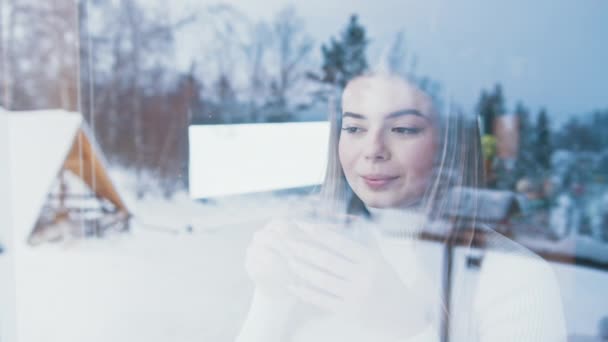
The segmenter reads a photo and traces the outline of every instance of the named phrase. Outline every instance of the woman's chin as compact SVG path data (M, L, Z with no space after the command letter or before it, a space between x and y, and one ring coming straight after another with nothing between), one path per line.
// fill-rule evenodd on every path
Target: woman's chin
M384 193L385 194L374 193L370 194L366 193L359 197L368 208L381 209L396 209L409 207L420 201L420 197L410 198L408 197L404 199L403 196L398 196L394 194Z

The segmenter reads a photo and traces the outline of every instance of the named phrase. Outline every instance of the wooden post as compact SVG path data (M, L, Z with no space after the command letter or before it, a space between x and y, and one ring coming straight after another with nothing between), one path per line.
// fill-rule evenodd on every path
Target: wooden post
M452 239L447 239L444 243L442 262L442 298L444 301L444 307L442 312L441 329L441 342L449 342L450 328L451 303L452 277L453 259L454 247Z
M0 193L0 243L2 246L2 251L0 254L0 342L12 342L17 340L16 297L15 264L15 238L13 237L12 222L10 168L11 164L10 153L9 119L0 109L0 165L4 165L0 169Z
M53 221L53 225L67 220L69 216L68 210L66 206L66 202L68 195L68 188L67 184L65 180L65 169L62 169L59 173L59 189L58 202L57 214Z
M443 316L441 328L441 342L449 342L450 329L451 299L451 288L452 258L453 246L447 241L444 247L443 264L442 287L445 309Z

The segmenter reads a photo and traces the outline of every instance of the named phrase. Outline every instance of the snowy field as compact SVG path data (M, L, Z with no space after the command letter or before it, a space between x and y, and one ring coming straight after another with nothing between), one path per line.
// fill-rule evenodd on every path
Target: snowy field
M137 218L131 233L119 235L114 234L102 239L72 240L30 248L24 244L17 246L16 263L18 330L19 342L102 342L233 341L248 307L252 286L243 269L245 249L253 232L274 216L286 211L297 200L293 197L279 198L268 195L227 199L207 204L193 202L184 194L179 194L170 202L154 198L139 201L126 197ZM554 265L561 285L569 333L595 337L599 318L608 315L608 296L603 295L608 287L608 273L562 265ZM464 254L457 254L456 276L474 276L475 271L464 268ZM439 263L441 250L438 245L428 245L428 255ZM193 227L192 233L184 229L188 224Z
M241 266L248 237L254 228L263 223L253 221L249 224L237 226L225 226L223 231L209 234L173 235L136 229L132 234L108 239L75 242L62 245L20 250L17 259L17 297L19 332L19 341L147 341L231 341L247 308L251 286Z
M141 201L136 201L133 197L135 183L129 173L114 172L114 176L130 209L135 214L131 232L126 234L110 233L104 239L68 240L31 247L22 242L15 245L18 341L231 341L247 309L252 288L243 268L244 253L252 233L272 217L293 204L293 198L276 198L266 195L227 198L204 204L192 201L185 193L179 193L170 201L163 200L155 192Z

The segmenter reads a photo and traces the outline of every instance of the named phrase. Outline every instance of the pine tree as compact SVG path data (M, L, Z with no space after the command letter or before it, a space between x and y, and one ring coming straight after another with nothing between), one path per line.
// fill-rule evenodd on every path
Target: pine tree
M543 107L540 112L537 118L536 129L536 133L537 137L535 143L535 158L542 170L545 171L549 170L551 161L552 148L550 138L550 130L547 113Z
M336 86L341 90L345 87L349 80L363 73L368 69L368 65L365 53L369 41L366 35L366 30L358 21L357 15L352 15L346 28L341 34L339 39L331 38L329 45L323 44L321 48L323 59L322 72L321 76L314 76L312 77L324 83Z
M502 87L499 83L495 85L494 93L492 94L491 103L492 113L493 111L494 116L504 115L506 112L504 96L503 94Z
M365 53L366 48L368 44L368 40L366 36L366 32L364 27L358 23L358 19L356 15L352 15L349 24L344 32L342 36L344 57L344 64L343 77L340 84L342 88L346 85L349 80L361 74L368 69L368 65Z
M493 122L493 113L491 107L491 99L489 94L484 90L482 90L477 106L477 112L482 121L482 134L486 135L488 134L492 134L493 130L492 126Z
M496 139L494 129L494 122L496 117L505 114L505 109L504 98L501 85L496 83L494 90L490 92L482 90L476 109L479 116L482 121L482 146L484 153L484 160L486 172L487 183L489 187L495 187L502 184L510 183L502 178L505 170L500 169L505 165L500 164L500 160L496 159Z
M488 93L486 90L482 90L477 106L477 112L482 120L483 126L483 134L494 134L494 120L497 116L505 114L504 96L502 91L502 87L500 84L496 84L494 90Z
M522 102L517 102L515 110L515 114L518 118L519 128L518 126L519 136L519 141L516 165L516 174L518 179L526 176L530 176L536 173L537 167L534 153L533 152L535 144L534 143L535 138L533 128L530 121L529 111Z

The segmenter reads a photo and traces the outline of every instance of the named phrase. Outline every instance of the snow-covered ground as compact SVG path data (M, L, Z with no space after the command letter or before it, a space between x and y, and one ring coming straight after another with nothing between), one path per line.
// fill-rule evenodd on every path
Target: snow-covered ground
M199 203L191 200L186 193L178 193L169 201L162 199L154 192L142 200L135 200L133 174L114 169L113 177L134 216L131 233L110 233L102 239L67 239L60 242L33 247L26 245L23 238L18 238L14 248L18 335L19 341L229 341L233 339L248 307L252 286L244 271L243 264L245 249L252 233L272 217L279 214L293 204L295 196L278 198L271 195L254 195L224 198L208 203Z
M232 197L205 204L193 202L184 194L177 194L170 202L154 197L137 202L130 195L129 187L125 185L127 203L136 216L131 232L126 234L111 234L102 239L72 240L32 247L22 244L16 247L17 318L19 342L102 342L233 341L248 307L252 286L243 269L245 249L253 232L271 218L284 212L298 200L294 197L276 197L267 195ZM597 335L597 324L601 317L608 316L608 297L604 293L608 286L608 273L565 265L554 264L561 286L569 333L590 336ZM429 256L439 263L441 249L436 246L428 246ZM457 266L455 276L474 276L476 271ZM459 252L456 263L463 266L465 255ZM124 175L115 175L119 182L129 182ZM189 224L194 228L191 233L185 229Z
M247 224L224 226L222 232L194 234L169 234L157 231L148 231L136 228L132 234L97 240L68 242L64 244L20 249L17 258L17 294L19 341L219 341L231 341L247 308L251 286L242 268L245 247L250 234L263 221L252 221Z

